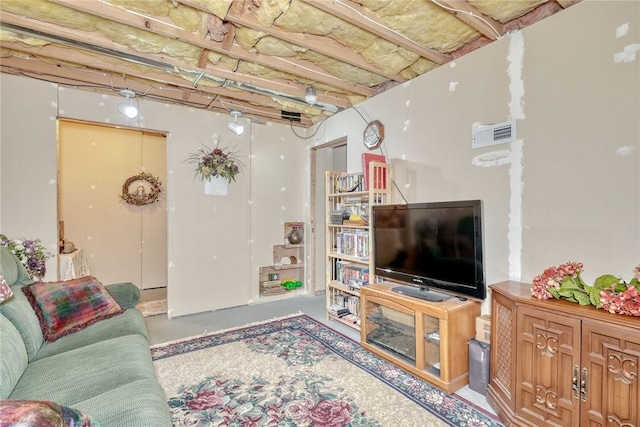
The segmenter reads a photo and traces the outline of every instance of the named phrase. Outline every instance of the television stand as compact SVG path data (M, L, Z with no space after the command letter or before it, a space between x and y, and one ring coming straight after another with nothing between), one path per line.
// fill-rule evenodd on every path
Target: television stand
M453 298L452 296L443 293L432 291L427 288L420 288L408 285L400 285L392 288L392 291L404 295L420 299L431 302L441 302Z
M373 283L361 288L361 346L413 374L451 393L459 389L468 383L468 341L475 336L475 318L480 315L480 303L476 301L462 301L454 297L439 302L435 302L407 296L393 290L397 285L393 283Z

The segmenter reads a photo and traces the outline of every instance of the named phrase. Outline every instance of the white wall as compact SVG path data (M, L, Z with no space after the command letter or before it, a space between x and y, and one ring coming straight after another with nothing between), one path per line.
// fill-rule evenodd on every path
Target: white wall
M305 216L305 180L299 178L306 166L306 146L304 141L294 136L288 126L273 124L262 125L252 124L245 118L239 119L245 126L245 133L239 137L233 135L226 129L231 116L135 98L140 108L140 117L131 121L116 113L116 105L124 98L63 88L36 80L1 74L0 79L2 117L0 174L2 178L0 231L10 237L39 237L52 251L56 250L57 235L56 200L57 176L57 151L56 118L61 117L157 130L167 132L167 180L168 300L170 317L258 302L258 283L254 273L263 262L271 263L271 245L280 243L284 220L303 220ZM194 166L184 161L203 144L211 146L216 132L222 137L221 146L236 145L244 158L245 170L231 186L229 196L205 196L202 182L194 181ZM47 280L55 280L57 263L52 259L48 264ZM265 206L281 211L277 216L269 214ZM258 155L270 151L269 147L279 154L275 156ZM255 246L252 240L253 233L260 235ZM256 156L252 155L252 146L256 147ZM253 205L261 207L262 211L255 211Z
M409 202L474 198L484 199L486 276L489 284L511 278L529 281L546 267L570 260L584 262L587 281L607 272L629 278L640 259L640 59L616 63L613 56L640 43L640 2L583 1L514 35L487 46L357 106L363 113L386 124L386 150L395 168L394 176ZM282 221L308 217L308 172L304 155L307 147L284 126L255 126L239 139L225 131L229 116L141 101L142 118L132 123L123 122L114 112L120 97L105 97L73 90L57 91L57 86L2 74L1 179L0 231L13 235L35 235L54 246L56 237L55 201L56 147L55 124L59 94L60 116L124 124L168 131L169 301L173 316L244 304L257 296L257 268L270 262L271 246L281 237ZM212 132L223 134L223 144L234 140L251 157L249 173L241 175L226 199L204 196L199 184L192 182L193 170L182 161L202 143L210 143ZM360 171L364 122L354 110L346 110L326 121L310 143L316 145L348 137L348 171ZM502 122L512 116L517 119L518 143L472 150L470 137L472 124ZM628 23L629 32L620 31Z
M613 56L640 43L640 3L619 1L602 2L584 1L562 12L358 105L365 117L380 120L387 126L384 148L394 166L395 180L409 202L480 198L484 200L485 266L488 284L510 279L529 281L547 267L571 260L585 263L584 278L590 281L602 274L614 274L630 279L640 258L640 59L617 63ZM349 171L360 171L360 155L365 149L361 142L365 121L352 109L332 117L320 127L315 145L347 135L349 144ZM471 150L472 124L501 122L511 118L517 119L518 142ZM629 32L618 35L627 23ZM396 192L394 202L403 202ZM488 312L488 300L482 310Z

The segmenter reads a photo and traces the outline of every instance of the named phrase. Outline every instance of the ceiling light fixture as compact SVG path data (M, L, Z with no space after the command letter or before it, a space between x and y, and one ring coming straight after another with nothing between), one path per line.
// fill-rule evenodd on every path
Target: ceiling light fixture
M138 108L132 104L130 98L135 98L135 92L129 89L121 89L119 93L127 98L126 102L122 102L118 104L117 109L119 113L130 119L135 119L138 115Z
M311 86L307 86L306 91L305 100L308 104L313 105L316 103L317 99L317 95L315 87Z
M236 110L230 110L230 115L234 117L234 121L229 123L228 126L229 130L236 135L241 135L244 131L244 126L237 122L238 118L243 114L240 111Z

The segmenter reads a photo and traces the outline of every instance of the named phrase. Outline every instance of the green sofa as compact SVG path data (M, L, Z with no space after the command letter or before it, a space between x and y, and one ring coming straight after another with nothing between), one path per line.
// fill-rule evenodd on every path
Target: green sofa
M32 283L25 268L8 249L0 246L0 273L11 287L14 296L0 305L0 400L50 401L85 412L101 427L159 427L172 425L164 392L155 375L144 318L135 306L139 298L139 289L130 283L108 285L107 289L126 312L98 322L79 331L52 342L45 341L36 314L21 289L23 285Z

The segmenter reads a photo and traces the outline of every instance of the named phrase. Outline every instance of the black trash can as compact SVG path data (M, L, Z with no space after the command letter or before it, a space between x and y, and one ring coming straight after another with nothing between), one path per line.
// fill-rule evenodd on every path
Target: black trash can
M483 395L486 395L486 391L489 381L490 359L490 345L479 341L475 339L471 339L468 344L469 346L469 388Z

